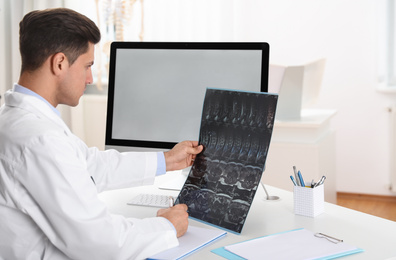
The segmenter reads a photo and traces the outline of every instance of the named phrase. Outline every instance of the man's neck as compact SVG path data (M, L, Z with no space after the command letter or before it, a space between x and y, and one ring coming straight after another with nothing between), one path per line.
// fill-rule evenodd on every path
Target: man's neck
M46 100L54 107L58 105L53 97L53 90L54 84L51 79L51 75L46 76L48 75L42 73L32 72L23 72L20 77L18 81L18 84L36 93L42 97Z

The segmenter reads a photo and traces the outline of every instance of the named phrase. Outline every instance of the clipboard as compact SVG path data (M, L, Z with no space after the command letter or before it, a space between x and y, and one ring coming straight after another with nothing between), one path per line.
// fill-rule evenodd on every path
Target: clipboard
M288 259L332 259L357 253L365 251L364 250L346 243L339 239L319 233L314 233L308 230L301 228L258 238L212 250L212 252L227 259L236 260L240 260L247 259L251 260L260 259L275 259L279 260Z

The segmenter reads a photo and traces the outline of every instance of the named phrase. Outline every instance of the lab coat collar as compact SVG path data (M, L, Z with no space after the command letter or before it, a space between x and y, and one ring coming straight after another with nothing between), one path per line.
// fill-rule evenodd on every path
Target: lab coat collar
M40 114L45 117L49 119L62 127L69 136L71 131L62 119L62 118L57 115L46 103L36 97L29 95L13 91L14 90L8 90L5 94L5 106L13 107L17 107L36 114Z
M59 116L61 116L60 112L51 104L44 98L35 92L31 90L16 83L15 83L13 88L14 92L18 92L20 93L29 95L34 96L40 99L49 106L52 110L53 111Z

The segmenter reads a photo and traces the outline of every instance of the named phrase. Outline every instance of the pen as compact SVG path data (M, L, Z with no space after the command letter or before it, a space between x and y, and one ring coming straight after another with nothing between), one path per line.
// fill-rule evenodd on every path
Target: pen
M303 187L305 187L305 185L302 175L300 171L298 171L298 176L300 181L300 185Z
M295 174L295 179L297 186L301 186L298 176L297 169L296 171L296 166L293 166L294 176Z
M315 187L316 187L323 184L326 178L326 176L322 176L322 178L316 183Z
M294 185L294 186L298 186L297 185L292 175L290 175L290 177Z
M170 208L174 206L174 200L172 196L169 196L169 206Z
M316 183L315 184L314 179L312 179L311 184L311 188L314 188Z

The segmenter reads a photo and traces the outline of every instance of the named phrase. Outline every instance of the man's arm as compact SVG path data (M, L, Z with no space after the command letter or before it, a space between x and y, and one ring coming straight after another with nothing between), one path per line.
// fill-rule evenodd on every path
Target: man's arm
M103 258L110 259L145 258L166 249L174 247L178 244L175 231L169 222L158 217L143 219L127 219L121 216L109 214L106 207L97 196L97 190L87 170L84 155L77 153L78 149L73 148L74 144L68 140L47 134L26 149L23 155L23 164L18 174L20 183L26 190L24 200L20 202L21 210L27 213L53 245L71 258L98 259Z

